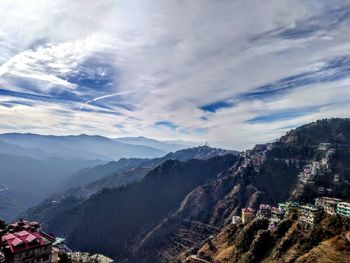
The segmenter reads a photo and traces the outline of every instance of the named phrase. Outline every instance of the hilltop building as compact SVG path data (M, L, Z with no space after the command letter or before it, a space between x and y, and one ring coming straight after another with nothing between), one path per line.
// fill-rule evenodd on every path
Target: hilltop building
M315 204L323 208L324 212L325 212L330 215L336 215L337 211L336 212L337 204L343 200L336 198L324 197L320 197L322 198L316 198L315 200Z
M288 201L283 203L278 203L279 210L281 214L289 215L290 214L298 210L299 208L299 203L297 202L292 201Z
M232 224L241 224L242 222L242 220L240 216L233 216L232 219Z
M338 214L345 217L350 218L350 203L348 202L339 202L336 209L337 213Z
M250 222L254 219L254 210L251 208L243 208L242 211L242 223L245 224L249 223Z
M322 209L320 206L309 204L304 205L300 206L299 215L299 221L313 226L314 225L320 221L322 214Z
M267 204L260 204L259 209L257 212L257 216L258 218L262 218L269 219L271 216L271 206Z
M36 222L31 222L25 221L21 219L21 220L13 224L9 225L7 232L2 236L1 241L1 250L6 263L30 263L34 262L47 263L52 262L52 244L55 238L45 233L40 230L40 225Z

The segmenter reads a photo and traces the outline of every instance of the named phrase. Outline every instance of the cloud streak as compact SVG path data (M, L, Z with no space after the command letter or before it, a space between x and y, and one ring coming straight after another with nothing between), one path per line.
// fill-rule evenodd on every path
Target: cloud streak
M0 132L36 132L48 134L98 134L110 136L146 136L162 139L182 139L209 142L213 145L242 149L257 143L274 139L290 128L319 118L330 117L348 117L350 110L350 14L350 5L345 1L276 1L216 1L210 0L176 1L127 0L47 1L40 0L17 2L5 0L0 2L0 8L5 11L0 28Z

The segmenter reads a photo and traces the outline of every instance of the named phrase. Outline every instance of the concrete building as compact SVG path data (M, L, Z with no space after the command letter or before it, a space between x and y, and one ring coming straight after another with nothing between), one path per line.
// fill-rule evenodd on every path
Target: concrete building
M292 201L288 201L283 203L278 203L278 207L281 214L286 215L288 215L294 212L298 211L299 207L299 203L297 202Z
M30 222L22 220L10 225L6 234L2 236L1 243L1 249L4 255L6 263L31 263L35 262L46 263L52 262L52 244L55 239L51 236L39 231L40 225L36 222Z
M325 211L324 212L330 215L336 215L337 211L336 212L337 204L342 201L341 199L328 197L322 197L320 198L316 198L315 200L315 204L318 206L323 207L321 208Z
M271 206L268 204L260 204L259 209L256 216L259 218L263 218L268 219L271 217Z
M232 219L232 224L241 224L242 222L242 220L240 216L233 216Z
M250 222L254 219L254 210L251 208L243 208L242 211L242 223L245 224L249 223Z
M337 214L338 214L345 217L350 218L350 202L339 202L337 205L337 210L336 208Z
M322 209L320 206L309 204L304 205L300 206L299 215L299 221L313 226L319 222L322 216Z

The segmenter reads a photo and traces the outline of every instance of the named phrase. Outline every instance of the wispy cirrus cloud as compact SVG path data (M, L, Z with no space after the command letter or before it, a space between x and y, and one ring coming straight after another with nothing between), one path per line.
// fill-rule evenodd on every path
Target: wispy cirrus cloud
M279 136L289 128L323 117L347 117L350 110L350 58L350 5L345 1L263 1L227 1L199 0L182 2L176 1L115 1L109 0L89 1L29 1L17 2L6 0L0 2L0 7L4 12L0 29L0 131L5 132L13 131L64 134L90 133L110 136L141 135L162 139L179 138L198 141L207 141L216 145L241 149Z

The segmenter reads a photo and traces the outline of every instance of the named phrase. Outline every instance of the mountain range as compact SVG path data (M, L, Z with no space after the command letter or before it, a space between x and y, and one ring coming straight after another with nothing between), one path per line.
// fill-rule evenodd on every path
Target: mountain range
M232 228L230 224L232 216L240 213L241 208L249 206L256 209L260 203L268 203L276 206L278 202L289 200L298 200L302 202L313 202L314 198L320 195L319 187L328 188L332 191L331 195L345 200L350 199L349 181L350 177L350 119L326 119L302 126L289 132L274 143L269 144L270 150L266 151L267 144L257 146L250 151L251 156L261 156L265 154L266 160L258 166L246 165L245 157L230 153L205 159L191 159L182 161L169 159L154 167L149 167L150 171L144 171L146 175L121 185L115 184L112 189L104 180L117 182L110 176L77 188L82 193L81 187L93 188L93 185L104 185L91 194L73 195L73 190L58 195L56 200L50 199L24 213L26 217L40 221L48 231L54 232L65 237L70 245L75 249L86 251L103 253L121 262L172 262L177 261L202 262L256 262L249 259L269 259L270 255L253 254L259 251L249 249L255 239L260 242L258 229L265 230L264 222L255 222L245 230L249 235L248 239L242 236L225 234ZM332 169L341 179L338 185L333 185L333 177L326 177L319 180L311 187L299 182L298 175L304 165L320 158L318 144L331 141L337 149L331 161ZM238 253L229 253L228 261L218 261L215 253L205 253L206 241L212 236L231 238L222 242L232 244L230 248ZM298 256L303 256L327 238L335 238L339 231L320 236L317 240L298 252ZM283 241L276 237L271 244L276 251L271 262L280 262L286 259L288 250L277 252L277 245ZM125 177L134 176L133 169L143 169L147 167L138 167L122 172ZM303 244L304 235L295 235L295 241ZM219 243L214 243L218 253L225 254ZM292 221L286 225L290 227L295 223ZM287 234L284 239L292 240Z
M194 143L175 141L167 141L163 142L143 137L132 137L112 139L100 136L90 136L86 135L72 136L50 136L34 134L30 134L9 133L7 134L0 134L0 171L1 183L6 191L1 192L3 202L0 206L0 218L7 220L14 218L19 213L27 208L37 204L50 195L64 188L65 182L70 182L69 178L74 174L82 170L85 171L98 165L102 165L114 160L127 157L134 158L151 158L163 156L175 149L181 149L186 148ZM113 171L107 174L108 176L119 170ZM67 188L72 186L68 184Z
M163 142L143 137L134 137L118 138L114 139L101 136L90 136L85 134L74 136L61 136L13 133L8 133L6 134L0 134L1 153L7 153L11 152L15 155L31 157L35 156L36 158L45 159L52 157L59 157L67 159L82 159L93 160L97 159L107 161L117 160L121 158L149 158L160 157L172 151L191 147L196 144L188 142L168 141Z

